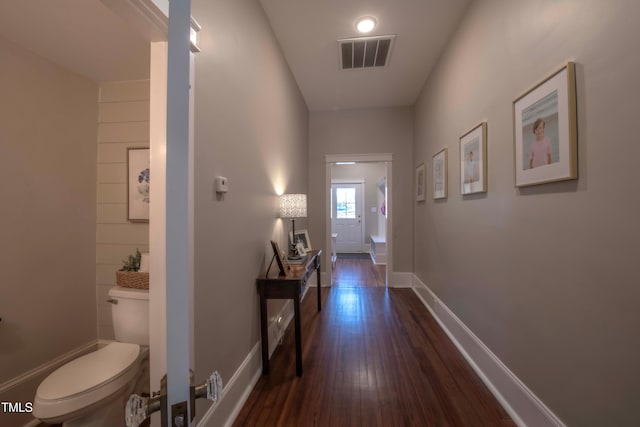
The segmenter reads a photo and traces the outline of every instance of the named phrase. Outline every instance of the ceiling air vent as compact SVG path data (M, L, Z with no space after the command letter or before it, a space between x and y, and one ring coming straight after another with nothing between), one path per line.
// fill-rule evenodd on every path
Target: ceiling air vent
M386 36L364 37L338 40L339 47L340 65L340 69L359 69L368 68L385 67L388 63L395 35L388 35Z

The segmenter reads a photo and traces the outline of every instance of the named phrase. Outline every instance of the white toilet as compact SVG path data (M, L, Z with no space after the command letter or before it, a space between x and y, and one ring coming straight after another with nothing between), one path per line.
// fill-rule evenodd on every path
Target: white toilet
M48 376L38 387L33 404L33 416L48 424L63 423L63 427L99 427L115 427L124 426L124 409L130 394L148 392L148 365L149 317L148 290L115 287L109 290L115 337L118 342L113 342L95 351L80 357L62 366Z

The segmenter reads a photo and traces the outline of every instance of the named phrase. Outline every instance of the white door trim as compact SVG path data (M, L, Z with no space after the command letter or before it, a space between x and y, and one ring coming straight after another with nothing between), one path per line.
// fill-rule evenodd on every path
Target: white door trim
M328 253L331 247L331 166L337 162L385 162L385 173L387 180L387 228L386 232L387 246L387 252L386 285L390 286L390 278L393 272L393 188L392 169L393 157L391 153L371 153L367 154L331 154L325 155L325 202L326 206L325 213L325 247ZM325 262L328 279L332 285L332 267L331 262Z
M169 15L167 61L167 130L166 171L166 250L166 274L167 382L167 413L171 424L171 405L190 400L190 387L189 373L193 360L193 180L193 162L192 103L190 85L192 77L192 56L190 43L191 15L191 0L176 0L169 3Z

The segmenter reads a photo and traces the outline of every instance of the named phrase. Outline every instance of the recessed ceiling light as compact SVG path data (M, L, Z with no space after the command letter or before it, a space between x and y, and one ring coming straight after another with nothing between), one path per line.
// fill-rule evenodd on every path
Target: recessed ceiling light
M375 27L377 23L374 17L364 17L362 18L361 18L357 21L356 26L357 30L362 33L367 33L373 30Z

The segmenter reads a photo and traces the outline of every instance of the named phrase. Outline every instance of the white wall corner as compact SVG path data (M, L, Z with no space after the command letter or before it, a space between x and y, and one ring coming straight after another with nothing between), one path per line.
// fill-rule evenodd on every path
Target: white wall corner
M512 372L508 368L420 279L414 275L413 282L413 290L430 312L474 370L518 426L540 426L566 427L564 423Z

